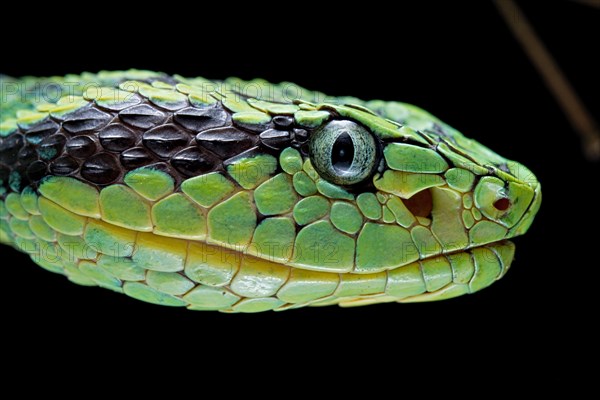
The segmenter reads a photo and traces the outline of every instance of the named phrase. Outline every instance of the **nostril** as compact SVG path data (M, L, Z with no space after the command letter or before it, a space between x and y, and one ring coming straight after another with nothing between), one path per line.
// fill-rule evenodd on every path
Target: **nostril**
M502 211L506 211L510 206L510 200L507 198L503 198L496 200L493 204L493 205L497 210Z

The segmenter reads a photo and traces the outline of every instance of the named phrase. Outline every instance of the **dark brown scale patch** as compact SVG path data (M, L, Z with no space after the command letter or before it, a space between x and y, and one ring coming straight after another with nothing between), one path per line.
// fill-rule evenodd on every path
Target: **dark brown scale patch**
M285 116L281 115L279 116L275 116L272 120L272 121L276 127L285 129L288 128L293 125L294 121L292 117L290 116Z
M6 137L0 137L0 185L9 190L17 191L30 184L36 187L39 181L47 175L71 176L101 188L106 185L120 183L127 172L140 167L159 168L172 175L178 184L184 179L213 171L223 171L228 161L263 153L267 151L273 154L288 146L300 147L307 140L309 133L305 130L296 128L291 116L275 116L269 124L244 126L234 123L230 113L219 103L206 107L187 107L175 112L165 110L134 94L133 100L114 107L100 107L92 103L61 118L49 117L28 128L22 125L18 131Z
M140 147L136 147L125 151L120 155L120 159L121 163L125 168L129 170L137 168L148 164L153 161L153 158L148 151L144 148Z
M96 144L93 139L87 136L80 135L69 139L66 145L66 150L68 154L74 157L82 159L87 158L91 156L96 152L97 148Z
M0 143L0 163L11 166L17 162L19 152L22 147L24 143L23 135L16 133L3 139Z
M147 104L142 104L122 110L119 114L119 118L124 122L135 127L143 129L149 129L161 123L166 119L166 115L160 111Z
M76 134L88 131L96 130L107 124L111 120L111 115L90 106L87 106L66 115L62 125L65 130L72 134Z
M32 182L38 181L46 175L47 171L47 165L45 162L37 160L30 164L29 165L26 170L26 174L29 180L34 181Z
M62 156L58 158L50 164L50 173L57 175L70 175L77 171L79 167L78 162L74 158L67 155L68 156Z
M177 169L177 171L186 176L194 176L212 170L218 162L215 157L197 147L189 147L174 155L171 161L171 165Z
M294 141L298 142L299 143L303 143L307 141L308 139L308 131L305 129L294 129Z
M37 152L34 146L28 145L26 145L19 150L18 155L18 159L20 164L23 165L27 165L36 160L37 160Z
M107 153L98 153L85 161L81 169L81 176L87 180L93 183L104 185L112 183L119 177L120 173L119 165L115 157Z
M189 107L178 111L174 115L174 120L185 128L195 132L198 132L209 129L223 126L227 123L228 115L221 107L211 107L201 108Z
M256 137L233 127L224 127L212 129L199 133L196 137L197 143L201 146L216 154L223 159L232 157L241 152L254 146L257 142Z
M0 164L0 181L4 183L7 182L10 174L10 170L8 167L2 166Z
M65 136L61 134L56 134L43 139L38 148L38 152L40 159L45 160L51 160L59 156L62 152L67 140Z
M136 142L136 134L130 129L120 124L110 124L99 132L98 136L100 143L105 150L116 152L123 151L132 147Z
M305 129L301 129L295 128L297 129L293 129L293 132L294 140L301 143L307 141L309 136L307 131Z
M54 121L49 119L46 119L27 130L25 137L28 142L34 144L38 144L45 138L56 133L61 127Z
M148 131L143 134L143 144L154 153L161 158L168 158L174 154L179 149L183 147L188 143L190 136L173 124L168 124L157 127Z
M291 136L289 131L278 130L274 129L270 129L261 133L259 136L262 144L271 149L278 150L283 148L290 144L291 140Z

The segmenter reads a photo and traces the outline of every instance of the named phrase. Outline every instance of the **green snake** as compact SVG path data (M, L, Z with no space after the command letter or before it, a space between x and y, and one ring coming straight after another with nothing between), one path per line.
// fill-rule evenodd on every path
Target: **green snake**
M149 303L199 310L218 310L224 312L255 312L327 305L353 306L387 302L414 302L444 299L478 291L504 276L514 257L514 245L508 239L526 232L541 204L541 186L528 168L500 156L417 107L400 102L366 101L351 97L331 97L288 83L270 84L262 80L244 81L235 78L219 81L135 70L46 78L0 79L0 241L30 255L35 263L80 285L103 287Z

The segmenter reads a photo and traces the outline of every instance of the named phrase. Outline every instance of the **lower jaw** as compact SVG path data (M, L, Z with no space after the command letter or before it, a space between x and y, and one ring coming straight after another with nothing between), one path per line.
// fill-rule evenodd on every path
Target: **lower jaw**
M440 300L474 292L488 286L507 272L514 255L514 245L507 240L491 243L470 249L426 258L397 268L370 274L318 272L284 265L216 246L157 236L150 233L140 233L135 236L136 243L120 246L73 247L78 243L84 243L83 238L58 235L70 239L46 248L47 242L2 240L30 254L33 260L46 269L67 275L74 282L86 285L96 285L124 293L138 299L157 304L186 307L197 310L216 310L224 312L251 312L297 308L309 305L329 305L354 306L388 302L414 302ZM105 226L107 232L121 232L120 228ZM63 257L66 251L70 257Z
M349 307L388 302L422 302L443 300L473 293L485 288L504 276L508 270L514 257L515 246L511 241L503 240L466 250L428 258L394 269L387 271L387 282L385 292L369 295L323 300L310 305L338 304L343 307Z

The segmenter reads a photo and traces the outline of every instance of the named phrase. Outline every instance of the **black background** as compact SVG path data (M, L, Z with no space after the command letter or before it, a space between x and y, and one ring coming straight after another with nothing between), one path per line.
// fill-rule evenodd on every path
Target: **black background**
M585 333L595 329L590 325L598 313L590 311L597 287L590 275L598 268L597 199L589 193L598 180L598 165L584 159L579 139L490 1L457 6L455 1L402 4L397 14L382 8L348 10L349 17L321 12L319 5L304 4L296 10L242 16L233 21L226 11L173 16L167 12L155 20L129 15L96 16L91 20L63 21L59 30L20 20L19 30L3 40L1 72L10 75L59 75L106 69L139 68L218 79L233 75L247 79L259 77L275 82L285 80L332 95L351 95L366 99L400 100L420 106L504 156L520 161L535 172L542 184L544 198L540 212L528 235L516 239L516 259L508 276L482 292L452 300L426 304L389 304L347 309L330 307L248 315L233 315L154 306L102 289L79 287L34 265L26 256L2 247L2 318L8 343L37 347L86 352L91 347L96 356L109 358L153 349L164 355L187 351L200 359L205 352L239 350L249 364L266 349L282 353L307 344L323 347L322 356L335 360L340 352L358 355L393 354L420 347L439 355L459 354L463 357L481 357L511 339L547 355L542 339L559 328ZM600 10L571 2L544 2L544 6L522 1L521 6L593 114L600 115L597 46L600 35ZM34 30L39 39L33 42L17 38L22 30ZM40 341L22 339L34 331ZM235 39L223 38L231 32Z

